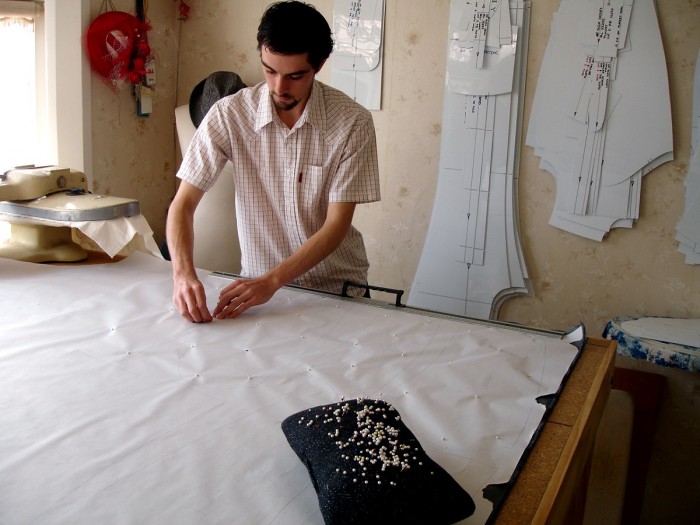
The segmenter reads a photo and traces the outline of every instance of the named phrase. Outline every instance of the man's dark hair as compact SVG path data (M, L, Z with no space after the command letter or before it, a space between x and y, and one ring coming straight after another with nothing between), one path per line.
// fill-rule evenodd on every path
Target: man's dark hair
M291 55L308 53L308 61L316 71L332 52L333 46L332 32L328 23L321 13L312 5L298 1L282 1L270 5L264 13L258 28L257 39L259 52L264 46L276 54Z

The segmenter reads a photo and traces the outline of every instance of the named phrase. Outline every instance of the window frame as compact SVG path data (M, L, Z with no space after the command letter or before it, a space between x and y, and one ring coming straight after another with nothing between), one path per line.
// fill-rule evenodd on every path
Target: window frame
M37 38L42 38L42 45L36 48L44 51L42 56L37 55L37 66L43 58L43 67L37 67L37 72L46 76L37 79L37 100L41 101L37 110L41 109L41 123L39 131L49 163L78 170L86 174L89 190L93 190L92 163L92 151L91 72L88 59L81 43L90 23L90 0L45 0L43 4L44 12L43 23L37 32Z

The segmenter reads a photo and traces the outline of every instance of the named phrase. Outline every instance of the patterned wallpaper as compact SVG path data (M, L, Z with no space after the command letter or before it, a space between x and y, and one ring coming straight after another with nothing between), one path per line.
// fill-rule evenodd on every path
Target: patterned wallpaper
M608 319L622 315L700 317L700 267L686 265L674 241L675 227L682 211L685 175L689 156L692 82L700 34L700 7L696 2L656 1L668 66L673 116L675 159L647 175L644 179L640 221L630 230L615 229L601 244L578 237L547 225L555 195L554 179L540 168L531 148L522 148L519 197L521 236L535 296L510 298L502 307L498 319L550 329L565 329L584 321L590 335L600 335ZM93 131L96 191L138 198L158 240L162 239L166 209L175 188L174 176L179 160L173 121L174 107L186 103L194 86L214 70L235 70L249 86L262 80L255 40L257 24L266 4L250 0L190 0L191 11L188 21L178 21L176 2L149 2L149 16L154 27L149 37L157 55L158 85L153 114L147 120L135 117L133 100L127 90L114 93L98 80L93 80ZM384 71L382 109L373 113L377 130L383 201L358 207L355 225L364 233L371 264L371 283L409 291L420 257L431 214L438 168L449 0L413 2L386 0ZM532 6L525 114L526 123L557 0L534 0ZM330 20L333 0L316 0L315 4ZM330 69L322 70L318 79L329 83ZM113 0L118 9L131 10L124 0ZM102 0L92 0L93 12L98 12Z

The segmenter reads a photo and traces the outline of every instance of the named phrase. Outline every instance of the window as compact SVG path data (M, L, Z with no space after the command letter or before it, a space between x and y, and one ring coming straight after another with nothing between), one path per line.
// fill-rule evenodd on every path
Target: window
M16 165L34 163L35 145L37 140L36 125L35 36L33 3L21 2L31 8L24 10L0 11L0 70L3 80L0 84L0 145L0 171L4 171ZM2 16L11 14L14 16Z
M8 45L0 40L0 72L1 84L14 84L11 88L22 93L7 95L1 91L0 121L0 170L19 164L55 164L83 171L92 185L91 165L92 161L90 68L81 43L81 38L89 26L90 0L0 0L0 18L16 19L0 26L0 30L20 25L31 28L34 41L34 55L17 63L20 52L30 54L27 46L14 40ZM20 128L31 123L24 121L34 121L34 130L20 138ZM10 136L19 146L11 146L4 140ZM34 98L28 102L19 102L19 96ZM36 88L30 88L33 82Z

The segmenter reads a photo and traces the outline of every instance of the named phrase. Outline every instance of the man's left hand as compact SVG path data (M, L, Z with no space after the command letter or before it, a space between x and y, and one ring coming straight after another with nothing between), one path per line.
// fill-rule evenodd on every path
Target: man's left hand
M218 304L213 312L213 316L218 319L231 318L237 317L251 307L266 303L274 294L278 288L270 282L270 280L263 277L257 278L236 280L221 291Z

